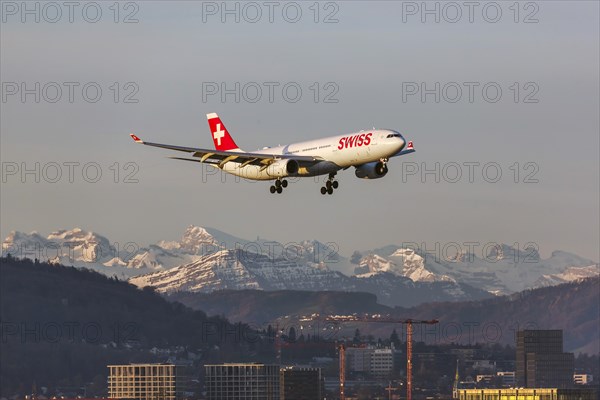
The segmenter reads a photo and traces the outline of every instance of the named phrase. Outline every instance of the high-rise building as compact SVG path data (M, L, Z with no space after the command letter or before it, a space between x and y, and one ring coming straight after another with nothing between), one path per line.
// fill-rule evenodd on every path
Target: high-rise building
M524 330L517 333L516 376L517 386L533 388L548 387L566 388L572 386L574 369L574 353L563 353L563 330Z
M280 395L279 366L255 363L227 363L223 364L205 365L205 385L206 395L208 400L280 400Z
M191 377L189 367L180 365L170 364L130 364L126 365L109 365L108 387L109 397L117 399L148 400L176 400L184 398Z
M320 368L302 367L285 367L280 369L280 390L281 400L322 400L324 395L324 382Z

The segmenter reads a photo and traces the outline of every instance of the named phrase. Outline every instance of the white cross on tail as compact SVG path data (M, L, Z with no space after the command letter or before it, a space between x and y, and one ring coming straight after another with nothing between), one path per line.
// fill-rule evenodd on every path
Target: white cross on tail
M220 146L221 144L221 140L225 135L225 131L223 130L221 130L221 124L219 123L217 123L215 132L213 133L213 137L216 141L217 139L217 145Z

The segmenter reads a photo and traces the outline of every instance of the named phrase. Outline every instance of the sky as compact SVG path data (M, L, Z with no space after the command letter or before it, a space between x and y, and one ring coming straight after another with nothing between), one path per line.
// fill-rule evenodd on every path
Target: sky
M341 253L415 241L429 248L448 243L507 243L522 248L534 242L544 257L559 249L599 261L600 224L599 203L599 3L594 1L552 2L475 2L471 9L462 2L343 1L339 2L125 2L75 2L72 10L63 3L1 1L0 76L2 82L0 137L2 170L0 200L0 234L5 238L11 230L49 232L77 227L97 232L116 242L134 242L141 245L179 238L189 224L211 227L248 239L267 237L284 243L313 239L337 244ZM247 150L375 128L396 129L415 144L416 153L390 160L388 176L377 180L357 179L352 168L337 175L341 187L331 196L321 196L322 178L295 179L282 195L270 195L269 183L240 181L198 164L167 159L172 152L135 145L128 136L131 132L149 141L207 148L213 147L205 115L217 111L239 146Z

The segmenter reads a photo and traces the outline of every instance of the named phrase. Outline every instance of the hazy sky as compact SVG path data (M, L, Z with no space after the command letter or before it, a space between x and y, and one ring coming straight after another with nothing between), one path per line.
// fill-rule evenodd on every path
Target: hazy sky
M222 14L222 2L130 2L114 7L112 2L78 3L72 11L62 3L27 3L34 15L23 10L22 2L1 2L1 147L2 175L0 232L4 238L11 230L48 232L75 226L102 233L114 241L147 244L162 239L177 239L188 224L210 226L250 240L258 235L285 242L312 239L338 243L341 253L404 242L425 242L427 247L449 242L537 243L543 256L558 248L599 260L599 5L596 1L564 2L477 2L472 10L462 3L428 2L428 10L439 10L439 22L417 2L356 2L250 3L227 3L233 14ZM387 177L371 181L355 178L353 169L339 174L340 187L333 196L321 196L319 183L312 178L293 183L282 195L270 195L267 182L238 182L195 164L167 159L169 151L135 145L127 135L132 132L149 141L211 148L212 143L204 115L217 111L240 146L246 150L376 127L395 129L414 142L417 153L392 160ZM207 91L223 84L231 91L225 98ZM440 172L438 183L434 172L421 176L422 169Z

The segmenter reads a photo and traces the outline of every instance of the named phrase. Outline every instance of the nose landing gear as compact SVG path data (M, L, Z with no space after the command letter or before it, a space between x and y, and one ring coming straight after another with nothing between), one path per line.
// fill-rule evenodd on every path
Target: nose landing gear
M320 190L322 195L329 194L329 195L333 194L334 189L338 189L339 185L338 181L334 180L336 173L330 173L328 179L325 184Z
M270 193L274 194L275 193L281 194L283 192L283 188L286 188L288 185L288 181L284 179L283 180L279 179L275 180L275 184L270 187Z

